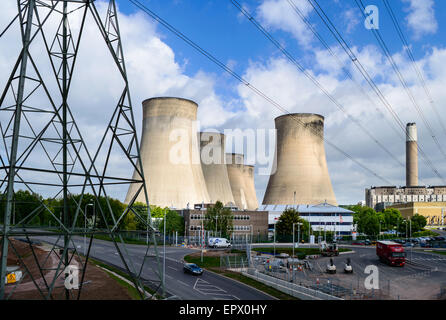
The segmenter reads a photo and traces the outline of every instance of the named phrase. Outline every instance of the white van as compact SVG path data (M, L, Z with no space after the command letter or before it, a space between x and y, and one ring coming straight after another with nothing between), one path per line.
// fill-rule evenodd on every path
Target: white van
M208 239L208 245L209 247L213 247L214 243L215 240L219 238L211 237Z
M210 244L209 245L210 247L219 248L227 248L231 247L231 245L229 241L225 238L213 238L212 244ZM210 243L210 241L208 242Z

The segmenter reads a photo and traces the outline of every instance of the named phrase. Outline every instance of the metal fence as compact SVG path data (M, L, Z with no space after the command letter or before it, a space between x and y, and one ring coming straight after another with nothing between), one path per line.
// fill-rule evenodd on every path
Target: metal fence
M303 300L341 300L341 299L333 295L324 292L320 290L317 290L299 285L270 275L266 274L260 272L254 268L250 268L245 271L241 271L244 275L254 279L270 286L285 293Z

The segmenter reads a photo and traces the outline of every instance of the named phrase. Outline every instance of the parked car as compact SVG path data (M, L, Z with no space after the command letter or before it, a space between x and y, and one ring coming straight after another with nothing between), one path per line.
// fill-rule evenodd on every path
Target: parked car
M184 273L189 273L195 275L201 275L203 274L203 270L195 264L193 263L185 263L183 267L183 268Z

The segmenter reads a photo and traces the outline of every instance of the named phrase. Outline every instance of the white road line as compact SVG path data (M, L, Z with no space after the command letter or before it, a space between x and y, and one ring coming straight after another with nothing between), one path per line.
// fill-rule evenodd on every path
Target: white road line
M178 282L188 287L189 287L189 285L185 283L180 280L177 280Z
M180 270L170 266L167 267L176 271L180 271Z
M197 289L203 292L211 291L212 293L212 291L217 292L222 292L227 293L227 292L223 290L218 288L205 289L199 288L201 289Z

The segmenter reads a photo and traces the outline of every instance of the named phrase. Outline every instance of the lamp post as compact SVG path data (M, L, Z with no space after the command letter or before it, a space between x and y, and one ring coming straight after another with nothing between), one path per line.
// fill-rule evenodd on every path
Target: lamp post
M166 257L166 230L167 212L166 208L163 210L165 211L164 218L164 231L163 235L164 239L163 250L163 296L167 295L166 294L165 287L165 275Z
M274 255L275 257L276 247L276 229L277 217L275 218L274 229Z
M216 222L215 237L217 237L217 233L218 231L217 227L218 221L218 215L216 215L215 218Z
M86 255L86 231L87 227L86 229L87 213L87 207L90 206L94 206L94 203L93 203L89 202L91 203L86 204L84 212L84 255Z
M298 242L299 244L300 232L300 225L302 225L302 223L298 222L299 223L293 223L293 249L292 253L294 258L295 241L295 225L297 224L298 226Z

